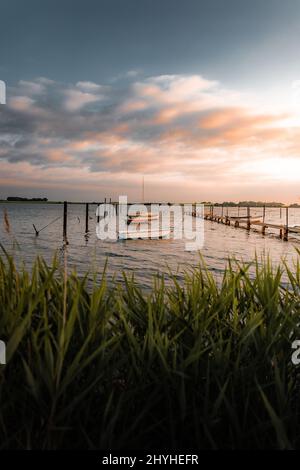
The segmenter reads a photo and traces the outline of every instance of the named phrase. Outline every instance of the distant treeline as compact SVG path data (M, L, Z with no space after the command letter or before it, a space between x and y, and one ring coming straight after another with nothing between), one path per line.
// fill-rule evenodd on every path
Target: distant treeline
M49 200L46 198L33 198L17 197L7 197L7 201L38 201L46 202Z
M250 206L251 207L264 207L262 206L269 207L285 207L285 204L277 202L271 202L251 201L241 201L236 203L234 202L230 202L226 201L222 203L218 203L204 202L204 204L213 204L214 206L235 207L241 206L244 207ZM288 206L291 207L300 207L300 204L295 203Z

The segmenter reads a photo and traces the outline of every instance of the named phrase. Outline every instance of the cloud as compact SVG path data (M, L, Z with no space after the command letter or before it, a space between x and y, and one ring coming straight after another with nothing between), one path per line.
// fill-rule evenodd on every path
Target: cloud
M121 114L128 114L144 110L148 108L148 105L146 101L135 99L130 100L126 101L120 105L119 109L118 109Z
M10 99L10 103L9 104L10 108L18 112L24 112L29 111L31 110L34 103L34 101L32 98L25 96L15 96Z
M97 93L103 90L105 87L102 86L93 82L87 81L80 81L76 83L76 87L85 92L96 93Z
M102 96L95 93L88 92L82 91L79 89L70 89L65 91L65 98L64 105L66 110L72 112L78 111L83 108L88 104L96 102L102 99Z
M33 95L38 95L44 93L45 89L45 87L43 83L39 81L26 81L22 80L19 82L19 86L21 90L22 90L24 94Z
M136 77L142 72L139 70L130 70L126 72L126 76L130 78Z
M211 81L197 75L164 75L140 79L133 72L126 81L109 86L88 81L80 81L74 84L64 84L45 78L21 82L11 91L9 101L0 114L1 141L0 162L2 175L16 179L36 182L36 174L40 174L40 180L54 185L54 180L63 181L66 176L74 181L82 174L81 186L87 186L98 177L120 182L142 173L148 174L157 182L172 178L179 183L200 184L214 188L217 183L225 188L229 183L238 184L238 173L241 181L247 169L247 162L260 162L258 168L265 168L263 162L275 158L299 158L300 142L299 127L286 127L286 120L291 116L287 113L268 111L268 107L259 106L249 95L222 87L218 81ZM260 178L251 173L249 184L255 185Z

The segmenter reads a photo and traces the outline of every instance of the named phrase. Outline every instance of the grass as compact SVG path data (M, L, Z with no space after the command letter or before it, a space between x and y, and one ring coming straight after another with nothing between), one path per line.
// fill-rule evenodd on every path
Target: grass
M230 261L220 285L201 262L200 268L187 275L182 286L174 278L172 287L165 286L163 280L154 279L151 293L144 293L134 281L125 277L122 284L108 285L104 275L90 286L87 275L83 280L74 273L66 276L56 259L50 267L38 257L31 274L24 269L17 270L12 258L5 253L0 259L0 339L7 341L7 366L0 366L0 449L94 449L115 448L168 449L266 448L287 449L300 447L299 394L300 378L297 367L291 363L292 341L300 338L300 263L291 271L284 263L274 270L269 261L262 265L255 261L256 277L248 275L250 266ZM289 277L289 289L283 287L282 279L283 273Z

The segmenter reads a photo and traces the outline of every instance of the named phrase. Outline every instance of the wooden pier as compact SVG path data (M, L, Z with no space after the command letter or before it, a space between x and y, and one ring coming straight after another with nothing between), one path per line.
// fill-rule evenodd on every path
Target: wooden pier
M261 231L264 236L267 228L278 229L279 231L279 238L283 239L284 241L288 241L288 234L291 230L287 226L283 224L277 224L267 223L256 220L251 220L251 217L245 217L237 218L233 216L213 216L209 214L205 214L203 219L213 221L218 223L222 223L229 226L232 225L236 228L241 228L245 229L249 231L253 226L257 227L261 227ZM298 229L298 230L300 234L300 229Z
M287 242L290 234L300 235L300 225L289 225L289 207L280 207L280 219L282 215L282 210L285 210L285 223L274 223L266 221L266 206L260 206L262 213L257 215L258 207L242 206L225 206L221 205L213 206L205 206L204 215L202 211L196 212L196 204L193 204L190 211L184 213L193 217L199 217L209 221L250 231L252 229L257 232L260 231L262 235L266 235L267 229L278 231L279 238ZM68 202L64 200L63 207L63 212L61 216L57 217L42 228L38 228L33 224L35 235L38 236L40 232L60 219L63 219L63 241L65 245L69 244L67 232L68 224ZM84 234L87 240L90 232L89 223L90 216L89 211L90 207L94 205L98 206L103 203L89 202L91 203L77 203L85 206L85 213ZM110 202L114 207L118 216L118 202L113 202L110 197ZM234 215L229 213L229 208L233 208L237 209ZM240 209L246 209L246 215L240 215ZM100 218L98 214L95 221L99 224ZM255 209L255 214L251 216L251 209ZM104 204L106 204L108 199L105 197ZM147 207L150 203L145 204ZM107 210L109 211L109 206Z
M216 214L214 210L214 206L210 206L209 211L204 213L204 219L207 220L223 224L237 228L245 229L249 231L253 228L261 227L261 233L265 236L267 228L279 231L279 238L287 242L289 238L289 233L300 234L300 227L289 227L289 207L285 207L286 213L286 224L278 224L270 223L265 221L266 209L265 207L262 208L263 212L262 216L251 216L251 208L247 206L247 215L243 216L239 216L239 206L238 209L238 215L236 216L228 214L228 206L227 209L227 214L224 216L224 206L221 207L221 214ZM195 217L202 217L194 210L189 214ZM281 214L281 207L280 212Z

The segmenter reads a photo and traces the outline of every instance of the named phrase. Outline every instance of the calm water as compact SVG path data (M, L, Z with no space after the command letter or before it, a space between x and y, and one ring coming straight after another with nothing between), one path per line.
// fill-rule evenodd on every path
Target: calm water
M146 287L150 285L152 276L157 272L168 274L170 269L180 279L185 269L199 265L199 252L186 252L184 240L132 240L115 242L98 240L95 233L96 221L95 214L96 206L90 206L90 234L88 239L84 237L85 223L85 205L68 205L68 233L69 245L67 249L69 267L76 267L78 273L83 274L88 270L101 272L108 258L108 278L115 276L120 279L123 269L128 273L134 273L135 277ZM6 207L11 225L11 234L6 233L4 223L1 221L0 238L1 242L9 252L14 253L19 261L24 261L26 266L30 267L34 258L37 254L42 255L50 263L55 251L61 252L62 246L62 219L49 226L36 237L32 226L33 222L39 229L63 214L63 206L59 204L46 204L28 203L24 204L2 203L0 207L1 213ZM264 236L259 233L251 232L226 226L205 220L205 239L204 246L201 252L210 270L220 277L223 273L227 256L234 256L240 260L248 261L252 260L256 251L259 256L269 254L276 265L285 256L291 267L295 258L295 246L300 247L300 238L291 238L289 242L283 242L277 238L278 232ZM266 209L266 221L276 223L285 223L285 210L276 209ZM289 209L289 225L295 224L300 225L300 209ZM262 209L251 209L251 215L256 216L262 215ZM228 208L229 215L237 215L237 208ZM240 209L239 215L246 215L246 209ZM14 240L18 240L19 248L14 247ZM224 209L224 216L228 210Z

